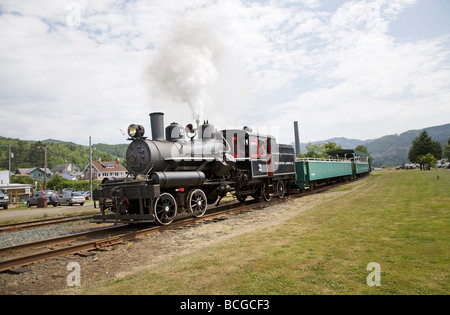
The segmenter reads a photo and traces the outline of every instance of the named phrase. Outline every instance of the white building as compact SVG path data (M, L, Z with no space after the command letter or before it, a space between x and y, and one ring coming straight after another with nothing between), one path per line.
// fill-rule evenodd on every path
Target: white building
M10 184L10 180L9 171L0 171L0 185L8 185Z

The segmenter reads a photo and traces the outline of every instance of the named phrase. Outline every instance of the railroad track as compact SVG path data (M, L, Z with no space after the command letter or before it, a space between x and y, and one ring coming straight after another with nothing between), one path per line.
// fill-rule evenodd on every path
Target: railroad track
M275 204L286 199L275 198L270 202L260 202L252 200L244 204L237 202L233 202L210 210L203 216L199 218L194 217L194 216L177 221L167 226L148 226L144 227L129 225L117 225L109 227L105 227L92 231L80 233L28 243L2 248L0 248L0 255L5 255L22 250L27 250L33 248L40 248L52 245L63 244L69 244L68 246L57 248L53 247L43 251L0 261L0 272L10 270L36 262L60 256L101 249L118 244L126 242L153 233L158 233L192 224L215 219L230 214L242 212ZM292 195L285 197L287 199L292 199L322 192L339 186L346 183L338 183L321 187L314 190ZM109 235L114 234L113 236L109 236L98 239L91 239L95 236L103 234ZM90 239L89 241L78 242L85 239Z
M77 216L59 217L37 220L23 222L8 224L0 225L0 234L28 229L36 228L51 225L58 224L62 224L70 222L93 219L93 215L75 215Z
M259 207L264 206L265 202L250 202L244 206L235 207L240 204L237 201L217 208L200 218L192 217L178 221L174 221L170 226L152 226L143 228L139 226L119 225L97 229L93 231L78 233L65 236L17 245L8 247L0 248L0 255L6 255L10 256L23 250L40 249L50 246L53 246L42 251L11 258L0 262L0 272L10 270L27 265L31 263L65 255L100 249L125 242L148 234L157 233L191 224L214 219L227 214L236 213ZM98 235L107 235L109 236L98 239L91 239ZM56 248L55 245L65 244L67 246ZM90 240L83 242L79 241L85 239L90 239ZM112 237L108 235L114 234Z

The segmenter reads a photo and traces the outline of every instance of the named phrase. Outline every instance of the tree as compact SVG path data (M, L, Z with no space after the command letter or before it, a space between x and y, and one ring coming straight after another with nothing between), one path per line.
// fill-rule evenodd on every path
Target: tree
M66 188L71 187L72 181L71 181L68 179L62 177L57 174L56 174L51 177L51 179L47 182L47 186L49 189L60 190L63 188Z
M328 152L342 149L342 147L333 142L329 142L322 144L321 148L322 152L322 156L323 158L327 158L328 156Z
M303 158L320 158L321 154L320 145L314 145L311 143L309 143L306 145L307 153L303 154L299 153L298 157Z
M367 156L371 158L371 156L366 146L362 145L358 145L355 149L357 151L367 154Z
M62 177L57 174L56 174L52 176L52 177L47 183L47 187L49 187L49 189L53 189L58 191L62 191L62 189L67 188L73 188L77 191L88 191L90 188L90 182L86 180L72 181L68 179ZM93 181L93 189L96 189L100 185L101 181Z
M447 158L448 161L450 161L450 138L448 141L448 144L445 145L444 152L444 158Z
M342 149L342 147L333 142L328 142L320 145L316 144L316 145L311 144L313 143L309 143L306 145L307 153L305 154L299 154L298 157L301 158L324 158L324 159L328 157L328 152L331 151L335 150Z
M442 148L439 142L432 139L424 129L417 138L413 140L412 145L409 151L408 156L409 160L413 163L417 163L421 164L420 157L427 156L425 155L430 154L437 160L442 159Z
M436 166L436 162L437 162L436 158L430 153L427 153L429 154L419 156L418 159L419 162L417 162L421 165L421 169L425 170L429 170L434 167Z
M34 179L28 176L12 176L11 179L11 183L20 184L29 184L34 185Z

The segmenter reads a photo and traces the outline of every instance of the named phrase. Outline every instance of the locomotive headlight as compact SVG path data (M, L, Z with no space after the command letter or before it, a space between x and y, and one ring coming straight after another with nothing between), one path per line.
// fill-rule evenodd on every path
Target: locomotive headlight
M134 138L141 137L144 135L145 131L144 127L141 125L140 125L133 124L128 127L128 133L130 137Z
M133 124L129 126L128 129L128 133L130 137L134 137L136 135L137 131L137 126Z

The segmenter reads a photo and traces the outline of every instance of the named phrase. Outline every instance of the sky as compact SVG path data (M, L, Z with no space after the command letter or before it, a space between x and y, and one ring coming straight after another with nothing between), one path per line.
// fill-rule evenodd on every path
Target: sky
M338 137L366 140L410 130L450 123L450 2L446 0L289 0L267 1L233 0L157 0L153 1L127 0L70 1L52 0L0 0L0 136L30 140L56 139L87 145L91 135L93 143L127 143L126 129L132 123L142 124L150 138L149 112L165 112L165 125L175 122L185 125L194 122L197 116L221 129L251 126L256 132L274 134L283 144L294 141L293 122L298 120L301 142L309 142Z

